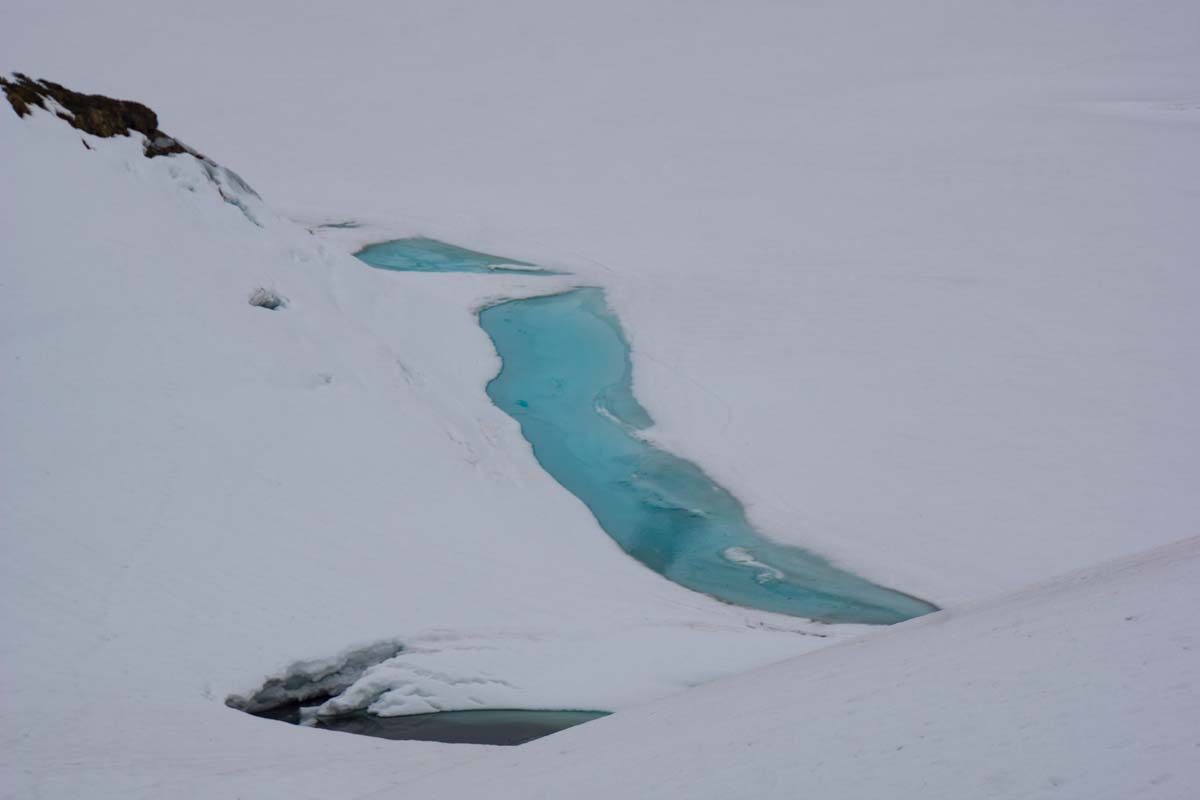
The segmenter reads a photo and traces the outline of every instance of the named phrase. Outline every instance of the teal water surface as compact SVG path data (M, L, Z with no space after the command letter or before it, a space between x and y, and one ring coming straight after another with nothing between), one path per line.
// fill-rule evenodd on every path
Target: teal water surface
M742 504L696 465L644 441L636 434L653 423L632 393L630 347L600 288L579 288L565 293L504 302L482 309L479 318L502 360L502 370L486 387L493 403L517 420L539 463L589 508L601 526L629 555L671 580L730 603L829 622L890 624L935 611L937 607L918 598L878 585L836 567L814 553L768 540L748 522Z
M417 237L390 241L368 246L354 254L361 260L374 267L398 271L533 274L559 274L527 263L466 249L428 238Z

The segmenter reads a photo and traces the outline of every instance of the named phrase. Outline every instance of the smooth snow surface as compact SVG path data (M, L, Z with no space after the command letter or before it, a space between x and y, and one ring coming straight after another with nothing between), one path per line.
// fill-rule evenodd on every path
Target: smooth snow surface
M1191 799L1200 785L1200 633L1194 614L1195 587L1200 583L1200 538L1062 578L994 602L923 618L791 661L718 682L586 725L380 796L444 798L539 798L739 800L775 795L850 798L912 798L931 800L1002 797L1116 800L1145 797Z
M933 606L836 568L814 554L766 540L747 522L742 504L696 465L644 441L639 434L654 424L632 393L629 347L619 323L608 308L601 289L585 288L500 303L481 310L479 320L503 360L499 375L487 384L488 397L518 422L541 466L587 505L603 528L626 552L651 569L684 586L739 605L830 622L890 624L936 610Z

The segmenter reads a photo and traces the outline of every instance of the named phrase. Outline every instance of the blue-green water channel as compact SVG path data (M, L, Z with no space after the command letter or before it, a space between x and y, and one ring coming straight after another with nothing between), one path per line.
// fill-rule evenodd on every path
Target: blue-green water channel
M673 581L733 604L831 622L889 624L936 611L936 606L907 594L883 587L836 567L816 554L767 539L750 524L739 501L691 462L656 447L637 435L653 422L633 395L630 350L619 323L598 288L581 288L559 294L503 302L484 309L478 317L504 363L499 374L486 386L493 403L517 420L542 467L589 508L603 529L631 556ZM555 274L527 264L425 238L411 238L371 245L355 254L371 266L398 271Z
M492 402L517 420L539 463L560 483L586 504L603 528L631 557L683 586L735 604L830 622L888 624L932 612L936 607L915 597L878 585L836 567L815 554L769 540L752 528L739 501L692 463L654 446L636 435L653 421L632 393L630 348L600 289L582 288L559 294L503 302L484 309L478 317L504 363L500 372L486 387Z
M398 271L487 273L558 274L530 264L485 253L473 251L428 238L419 237L384 242L367 246L355 254L361 260L374 267Z

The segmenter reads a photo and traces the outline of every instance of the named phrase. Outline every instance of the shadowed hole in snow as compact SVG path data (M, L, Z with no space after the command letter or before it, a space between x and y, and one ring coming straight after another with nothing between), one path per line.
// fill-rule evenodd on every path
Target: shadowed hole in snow
M363 711L329 716L319 716L297 705L258 715L319 729L358 734L393 740L415 740L448 743L481 744L508 746L519 745L604 716L610 712L579 710L477 709L394 716L382 716Z
M398 655L404 647L397 642L385 642L348 652L337 659L297 662L278 676L269 678L262 687L247 697L232 695L226 699L226 705L256 716L303 726L388 739L500 745L518 745L606 715L605 711L573 710L471 709L384 717L361 709L345 713L320 715L318 708L347 689L371 668Z

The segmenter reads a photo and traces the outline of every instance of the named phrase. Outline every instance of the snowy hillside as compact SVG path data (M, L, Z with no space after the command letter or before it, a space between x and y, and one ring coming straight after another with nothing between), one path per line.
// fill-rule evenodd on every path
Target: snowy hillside
M212 161L134 136L92 137L39 108L22 119L0 98L0 713L0 798L503 796L753 797L805 787L832 797L1195 797L1196 544L1169 545L1200 533L1200 372L1196 211L1200 204L1200 6L1192 2L749 3L362 2L316 10L275 2L50 2L0 6L1 67L153 106L163 129ZM699 465L740 499L757 530L948 609L883 631L745 610L678 587L625 555L537 461L515 423L484 392L501 364L476 315L485 303L581 286L602 286L631 343L635 392L656 423L647 437ZM268 681L336 666L359 652L382 658L347 695L391 714L467 708L602 709L618 713L516 750L368 739L259 720L225 707ZM349 254L367 243L410 235L430 236L561 271L563 275L398 273L372 270ZM250 302L265 292L284 301L273 311Z
M777 793L854 798L903 797L955 800L966 797L1072 798L1195 797L1200 781L1200 691L1200 633L1193 619L1195 587L1200 579L1200 539L1193 539L1030 588L1001 600L928 617L805 657L709 685L486 758L452 772L402 787L394 796L523 798L731 798Z
M19 775L15 796L71 790L82 777L57 778L60 742L75 740L124 791L156 784L162 762L214 741L268 784L278 767L249 747L272 735L282 748L297 731L233 713L222 702L228 694L246 695L294 661L329 661L354 648L396 641L406 651L372 679L397 685L384 702L391 713L479 707L590 708L610 710L820 646L856 630L738 609L668 583L623 555L579 504L538 467L512 421L491 405L481 387L496 372L495 358L470 309L499 291L519 295L555 285L524 276L449 276L432 285L421 276L373 271L247 196L224 197L203 163L189 155L147 159L138 136L99 140L36 108L31 116L0 115L0 148L23 156L3 162L4 185L38 187L6 212L0 236L5 243L4 340L4 561L6 761ZM250 304L263 287L287 299L276 311ZM318 733L308 759L324 753L330 735Z

